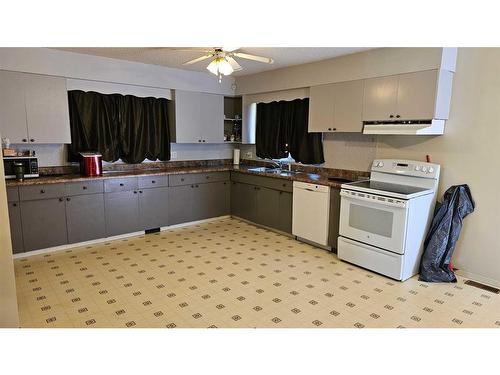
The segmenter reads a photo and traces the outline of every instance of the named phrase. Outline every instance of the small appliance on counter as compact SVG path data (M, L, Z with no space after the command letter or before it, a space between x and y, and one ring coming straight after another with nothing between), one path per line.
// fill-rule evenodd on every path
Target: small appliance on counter
M80 171L81 175L88 177L102 176L102 154L95 152L80 152Z
M33 156L16 156L12 157L4 157L3 159L5 174L5 179L15 179L17 178L21 180L25 178L35 178L39 177L38 164L38 158Z

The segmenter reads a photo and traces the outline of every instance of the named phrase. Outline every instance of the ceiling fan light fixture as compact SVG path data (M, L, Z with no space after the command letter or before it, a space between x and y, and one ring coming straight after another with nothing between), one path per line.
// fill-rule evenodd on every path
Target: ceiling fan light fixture
M208 70L213 74L218 76L222 74L223 75L228 75L232 74L234 70L227 60L223 57L216 57L207 67Z

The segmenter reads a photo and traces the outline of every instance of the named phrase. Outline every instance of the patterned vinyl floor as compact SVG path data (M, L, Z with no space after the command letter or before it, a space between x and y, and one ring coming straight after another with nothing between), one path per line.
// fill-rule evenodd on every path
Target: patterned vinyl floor
M500 327L500 296L465 284L462 278L455 284L429 284L418 281L416 277L401 283L338 260L335 255L276 233L230 218L224 218L212 222L78 248L16 259L15 264L21 327L360 327Z

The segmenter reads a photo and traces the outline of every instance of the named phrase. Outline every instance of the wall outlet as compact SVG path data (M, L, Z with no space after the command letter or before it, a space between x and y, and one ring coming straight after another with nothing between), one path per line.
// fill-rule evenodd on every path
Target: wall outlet
M177 159L177 152L175 151L171 151L171 159Z
M250 159L253 157L253 153L250 151L249 151L245 153L245 158Z

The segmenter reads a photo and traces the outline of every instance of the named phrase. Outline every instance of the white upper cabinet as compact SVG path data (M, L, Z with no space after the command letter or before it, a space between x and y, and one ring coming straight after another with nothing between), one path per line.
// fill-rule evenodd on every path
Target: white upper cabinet
M71 138L69 118L68 97L65 78L31 75L27 75L25 88L26 112L26 116L28 125L29 141L32 143L53 143L60 144L71 143Z
M363 120L381 120L395 117L397 110L398 80L398 76L386 77L374 78L365 80L363 104Z
M12 144L29 142L26 116L25 97L23 81L23 74L4 71L0 71L0 132L2 137L9 138Z
M358 80L332 84L316 86L310 88L309 120L308 129L309 132L362 132L362 122L363 80Z
M451 94L452 72L441 70L430 70L365 80L365 85L363 103L363 121L383 121L448 119Z
M0 76L0 131L3 137L8 137L13 144L29 143L40 144L58 144L71 143L66 78L53 77L2 71Z
M222 95L176 90L174 102L175 104L175 125L173 128L173 140L177 143L223 143L224 105L224 98Z

